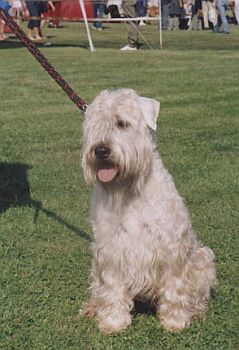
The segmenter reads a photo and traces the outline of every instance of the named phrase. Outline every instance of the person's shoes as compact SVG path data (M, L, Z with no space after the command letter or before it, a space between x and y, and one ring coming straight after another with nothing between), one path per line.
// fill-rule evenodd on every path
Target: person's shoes
M223 34L230 34L230 32L228 31L223 31Z
M57 24L51 23L51 21L48 25L48 28L58 28Z
M43 37L39 36L40 37L37 37L33 40L37 43L42 43L46 41Z
M142 19L139 24L141 26L146 26L146 24Z
M119 50L124 51L137 51L137 47L135 46L132 47L132 46L127 45L123 47Z
M94 30L101 31L104 29L101 27L97 27L94 25L93 24L91 28Z
M36 42L36 39L30 35L27 35L27 36L29 40L34 42L35 40Z
M41 30L39 30L39 37L40 37L45 40L47 40L47 36L45 36L43 35Z

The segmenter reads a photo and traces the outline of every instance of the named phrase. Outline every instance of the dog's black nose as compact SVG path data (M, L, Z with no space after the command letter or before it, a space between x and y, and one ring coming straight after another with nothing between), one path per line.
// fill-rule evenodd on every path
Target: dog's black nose
M95 151L95 155L97 159L107 159L109 156L111 152L110 148L109 148L105 146L101 145L101 146L96 147Z

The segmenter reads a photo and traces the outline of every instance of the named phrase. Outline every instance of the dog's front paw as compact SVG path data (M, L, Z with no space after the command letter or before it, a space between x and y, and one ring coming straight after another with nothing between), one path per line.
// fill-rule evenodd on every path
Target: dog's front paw
M97 309L96 302L93 300L91 301L90 302L85 304L82 309L79 310L80 316L88 318L94 318L92 317L96 316L97 312Z
M169 317L167 318L162 318L161 321L162 326L168 331L173 332L177 332L181 331L185 328L190 325L190 321L189 317L179 318Z
M104 317L103 318L103 314L99 319L99 328L101 332L107 335L115 332L119 332L123 330L128 327L131 323L131 317L129 313L124 312L117 310L112 310L112 312Z

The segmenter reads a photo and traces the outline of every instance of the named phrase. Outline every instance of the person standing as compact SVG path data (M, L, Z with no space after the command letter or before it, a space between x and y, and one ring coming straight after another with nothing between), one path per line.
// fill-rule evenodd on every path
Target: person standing
M20 18L19 20L22 10L22 1L20 0L13 0L12 3L12 11L13 17L14 17L17 24L20 25Z
M41 1L32 1L26 0L28 1L25 1L27 8L31 17L34 17L30 19L28 23L28 35L27 33L28 38L32 41L41 42L45 41L44 40L40 34L41 11Z
M94 0L93 3L93 18L95 19L100 18L98 19L102 19L104 15L105 6L104 4L104 0ZM100 32L103 28L102 21L96 21L98 22L94 22L93 26L92 24L92 29L99 30Z
M179 28L179 21L181 13L182 5L182 1L180 0L171 0L170 4L169 13L169 29L172 30L178 30Z
M46 23L47 23L48 11L55 11L55 7L52 1L41 1L40 7L41 19L42 17L40 24L40 29L39 31L40 35L43 39L47 39L47 37L44 37L43 34L43 29Z
M199 12L202 8L202 4L201 0L192 0L192 15L191 22L188 29L191 30L201 30L201 22L199 16Z
M229 0L216 0L216 7L218 11L220 17L222 29L222 33L227 34L229 34L230 33L229 28L229 26L226 15L226 11L229 5Z
M136 51L138 48L138 23L134 21L130 22L127 21L126 24L127 27L128 43L127 45L121 48L121 51ZM136 0L123 0L122 5L123 12L126 18L135 18L136 16Z
M239 24L239 0L235 0L234 3L234 12L238 26Z
M202 0L202 6L203 20L204 28L205 30L209 29L209 11L211 7L211 1L209 0Z
M0 41L4 41L8 38L7 37L5 34L5 23L0 17ZM9 0L4 0L6 1L1 1L0 6L0 8L8 12L9 11L11 7L10 2Z
M136 16L139 17L145 17L147 12L147 5L145 0L137 0L136 3ZM140 20L139 24L140 26L144 26L147 24L142 20Z
M4 41L8 38L7 37L4 32L5 27L5 23L1 18L0 21L0 41Z
M169 8L170 0L162 0L161 3L162 19L161 17L162 23L162 29L164 30L168 30L169 26Z

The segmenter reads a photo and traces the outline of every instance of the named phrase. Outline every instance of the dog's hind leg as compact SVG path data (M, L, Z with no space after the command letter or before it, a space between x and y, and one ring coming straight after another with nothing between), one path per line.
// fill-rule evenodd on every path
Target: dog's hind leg
M158 314L162 324L168 331L180 331L191 323L192 319L202 317L207 307L207 303L210 297L211 289L215 286L216 280L212 251L209 248L197 246L192 250L188 259L184 264L175 266L166 270L161 280L159 304L158 305Z

